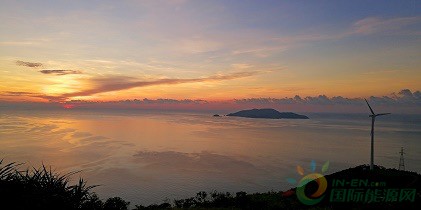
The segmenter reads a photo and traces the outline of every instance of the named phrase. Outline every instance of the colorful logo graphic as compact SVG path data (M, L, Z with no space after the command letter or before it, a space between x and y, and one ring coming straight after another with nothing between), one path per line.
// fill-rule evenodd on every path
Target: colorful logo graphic
M328 170L329 165L329 161L323 164L321 171L321 173L316 173L316 162L313 160L310 165L311 173L304 176L305 172L301 166L297 165L297 172L302 176L301 180L297 183L296 179L292 178L288 178L287 181L291 184L297 184L296 190L296 194L299 201L306 205L314 205L320 202L324 197L323 195L327 188L327 179L321 174ZM306 186L310 181L315 181L318 187L316 191L309 195L306 195Z

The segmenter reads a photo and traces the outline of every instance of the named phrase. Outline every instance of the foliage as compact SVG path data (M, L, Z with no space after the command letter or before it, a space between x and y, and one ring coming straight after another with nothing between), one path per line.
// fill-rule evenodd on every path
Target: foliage
M77 184L71 185L69 181L70 176L78 172L61 175L44 166L37 168L27 169L22 171L17 168L22 164L10 163L3 166L3 160L0 160L0 199L1 209L15 209L20 210L41 209L45 210L54 209L68 210L79 209L99 210L106 209L127 209L128 203L124 202L121 198L111 198L104 203L100 200L96 194L90 191L97 186L88 186L84 180L80 178ZM121 207L123 203L126 204L124 208Z

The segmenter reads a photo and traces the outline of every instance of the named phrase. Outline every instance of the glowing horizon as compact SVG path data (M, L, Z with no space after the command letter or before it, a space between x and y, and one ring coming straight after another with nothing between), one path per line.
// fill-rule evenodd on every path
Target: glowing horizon
M398 93L407 89L411 94L411 106L420 104L421 76L421 60L416 58L420 53L421 18L415 2L390 1L371 3L357 1L347 2L309 2L305 4L293 1L269 1L264 4L258 1L239 2L178 0L174 1L125 1L118 3L111 1L94 2L30 1L5 1L0 9L0 101L27 102L53 102L68 103L75 100L107 102L148 98L154 100L159 99L221 101L266 98L316 97L323 94L329 97L360 98L374 96L386 96L397 100L408 95Z

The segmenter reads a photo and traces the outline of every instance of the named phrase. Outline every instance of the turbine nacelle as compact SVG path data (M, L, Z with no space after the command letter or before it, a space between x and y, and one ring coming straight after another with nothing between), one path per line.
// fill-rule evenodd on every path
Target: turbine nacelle
M369 115L369 117L375 117L384 115L388 115L392 113L381 113L379 114Z

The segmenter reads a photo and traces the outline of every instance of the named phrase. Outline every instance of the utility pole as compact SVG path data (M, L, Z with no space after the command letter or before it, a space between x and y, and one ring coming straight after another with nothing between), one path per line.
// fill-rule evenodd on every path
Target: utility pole
M404 154L404 149L405 148L401 147L401 151L399 152L400 154L399 169L400 170L401 170L405 171L404 156L405 152Z

